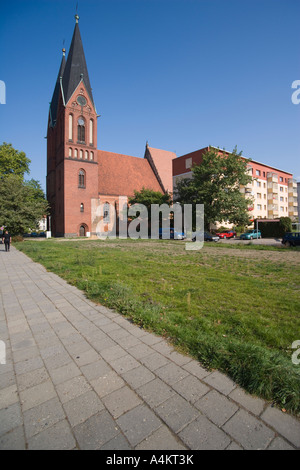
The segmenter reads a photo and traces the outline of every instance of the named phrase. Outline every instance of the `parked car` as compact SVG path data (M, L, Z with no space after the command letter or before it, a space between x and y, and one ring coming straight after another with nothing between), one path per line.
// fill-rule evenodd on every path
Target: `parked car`
M237 234L236 233L236 232L232 230L230 230L226 231L216 232L216 235L220 237L222 239L235 238Z
M243 240L251 240L255 238L262 238L261 232L256 230L250 230L240 235L240 239Z
M204 232L204 241L209 241L218 242L220 238L218 235L214 235L208 232ZM191 240L194 242L196 241L196 236Z
M162 239L164 234L165 239L173 239L182 240L186 238L186 236L184 232L181 232L177 231L173 228L159 228L159 238Z
M288 232L283 236L282 243L283 244L286 246L299 246L300 244L300 232Z

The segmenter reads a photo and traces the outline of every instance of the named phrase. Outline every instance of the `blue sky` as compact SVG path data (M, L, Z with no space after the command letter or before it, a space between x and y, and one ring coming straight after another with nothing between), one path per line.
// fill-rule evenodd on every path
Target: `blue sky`
M293 173L295 178L300 182L300 106L292 103L292 83L300 78L300 0L78 0L79 24L97 111L101 116L98 120L98 149L143 157L146 140L153 147L174 151L179 156L209 145L231 150L236 146L245 156ZM1 0L0 31L1 62L0 79L6 83L6 104L0 104L0 144L4 141L25 152L31 160L31 177L39 180L44 188L46 175L46 133L49 107L64 47L68 52L75 24L76 0Z

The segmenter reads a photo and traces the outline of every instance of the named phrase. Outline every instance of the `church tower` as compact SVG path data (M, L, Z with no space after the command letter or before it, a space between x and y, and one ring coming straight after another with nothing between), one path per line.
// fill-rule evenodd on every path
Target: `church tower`
M65 58L65 52L63 48L63 55L50 106L48 121L47 140L47 197L51 210L51 231L54 236L86 236L91 230L91 198L98 198L97 123L97 117L78 23L79 17L75 15L76 22L72 40L67 60Z

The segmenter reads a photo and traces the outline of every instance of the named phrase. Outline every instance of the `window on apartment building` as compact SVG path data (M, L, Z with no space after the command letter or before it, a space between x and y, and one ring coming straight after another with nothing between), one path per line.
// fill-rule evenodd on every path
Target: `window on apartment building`
M261 204L257 204L257 210L262 210L262 205Z
M260 199L261 199L261 193L257 193L257 198Z
M279 180L281 182L283 182L283 177L280 177Z
M284 197L280 197L280 202L284 202Z
M257 182L257 187L261 187L261 182L257 181L256 184Z
M264 205L264 210L266 210L266 205Z
M284 207L282 206L280 206L280 211L283 212L284 212Z
M263 177L267 176L266 175L266 172L264 170L263 172Z
M279 190L280 188L280 192L283 192L284 190L282 186L280 186Z
M256 170L256 176L260 176L261 175L261 171L260 170Z

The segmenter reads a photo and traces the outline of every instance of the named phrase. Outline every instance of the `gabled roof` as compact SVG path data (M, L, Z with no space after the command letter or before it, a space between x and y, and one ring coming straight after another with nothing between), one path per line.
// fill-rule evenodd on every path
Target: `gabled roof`
M76 14L76 22L71 44L66 64L62 82L65 102L66 105L80 82L83 80L87 91L92 102L94 104L90 82L87 68L83 46L78 23L78 17Z
M50 123L53 127L55 125L57 117L57 113L59 98L60 84L60 80L63 76L66 63L65 56L65 51L63 48L63 55L59 71L52 98L50 105Z
M149 147L147 143L145 153L145 157L149 162L161 185L163 190L166 192L173 192L172 169L172 160L177 158L176 154L173 152L163 150Z
M117 196L121 195L130 197L134 195L134 191L140 191L143 187L151 190L162 192L161 187L147 160L142 158L129 156L100 150L97 151L98 157L99 185L99 194Z

